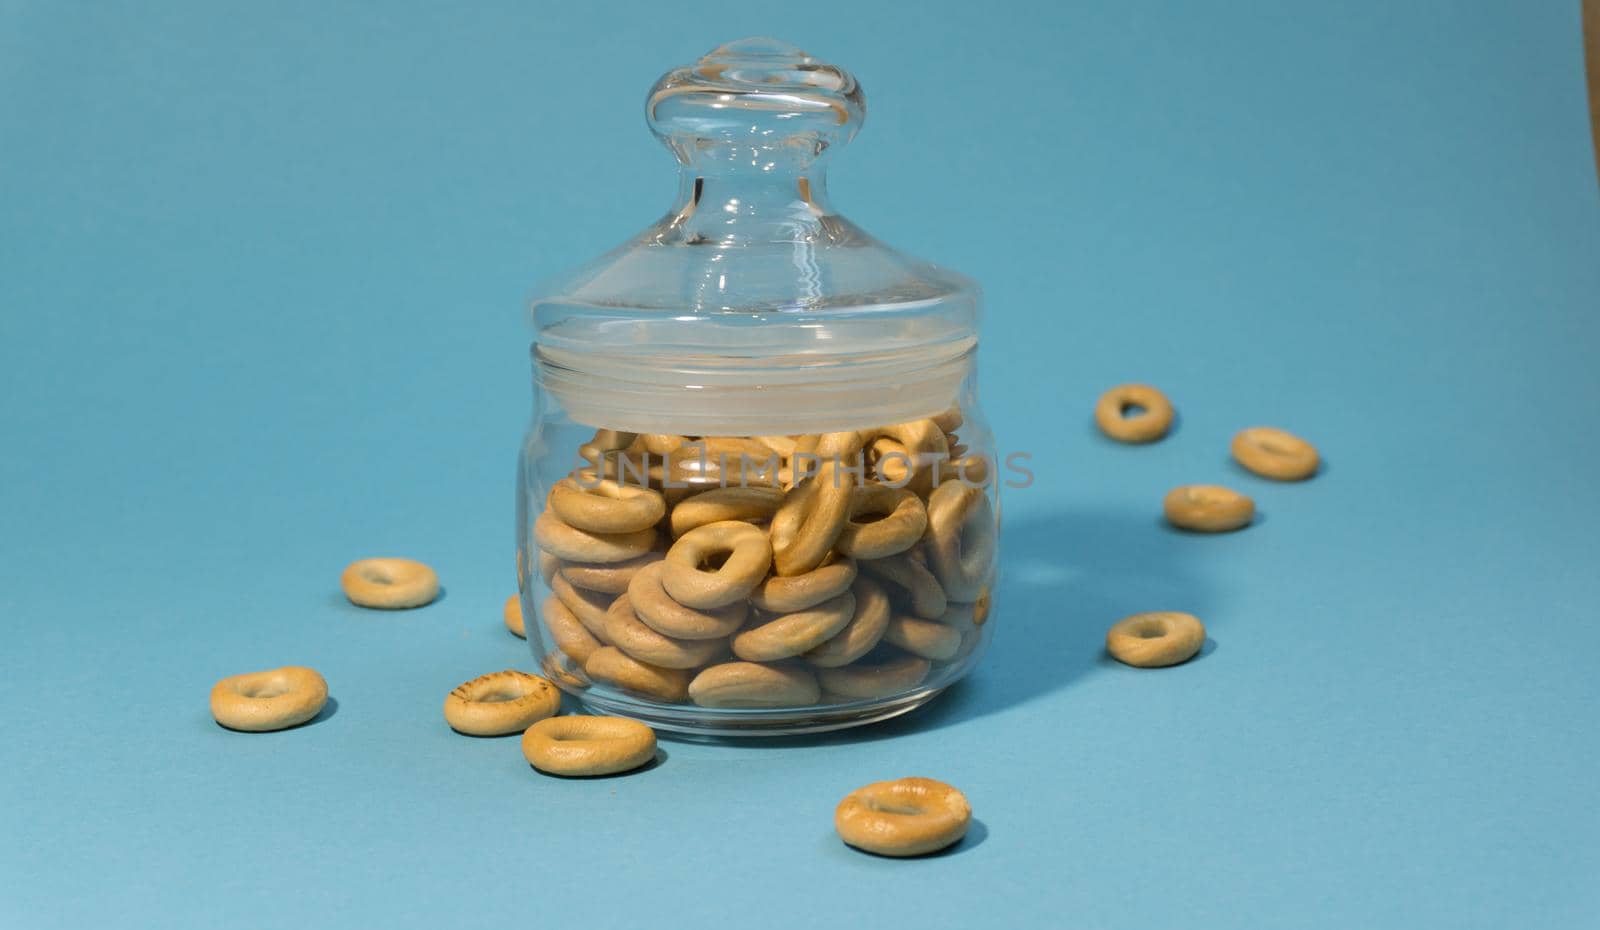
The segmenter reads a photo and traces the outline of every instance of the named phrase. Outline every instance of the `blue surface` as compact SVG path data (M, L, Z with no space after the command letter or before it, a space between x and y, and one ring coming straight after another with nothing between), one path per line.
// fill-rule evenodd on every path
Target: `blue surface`
M0 776L0 925L11 927L979 927L1581 927L1600 921L1600 804L1596 802L1600 526L1600 212L1586 123L1577 2L997 5L813 3L779 15L741 3L590 5L72 4L0 2L0 620L5 626ZM833 166L834 202L885 240L977 276L990 298L981 385L1003 449L1032 453L1039 483L1008 496L996 647L975 677L918 715L856 734L767 745L666 744L666 762L634 777L572 782L536 775L511 740L463 739L442 724L441 699L460 680L530 659L497 616L512 585L511 466L530 401L521 299L535 279L606 249L664 210L674 189L671 160L644 132L640 102L655 75L730 38L772 32L857 71L870 95L866 131ZM831 836L832 806L858 784L909 773L964 787L982 824L953 854L911 863L861 856ZM205 694L218 676L291 662L323 670L338 708L313 726L270 736L227 733L209 721ZM1214 641L1198 662L1154 673L1112 665L1099 649L1107 625L1137 609L1194 610ZM437 566L448 594L420 612L365 613L342 602L336 576L351 558L388 552ZM1131 378L1159 383L1181 408L1176 434L1149 449L1107 443L1088 421L1098 391ZM1224 481L1256 496L1264 519L1226 538L1183 537L1157 522L1162 493L1193 481ZM1320 444L1329 467L1306 485L1271 485L1229 465L1228 437L1255 423L1284 425Z

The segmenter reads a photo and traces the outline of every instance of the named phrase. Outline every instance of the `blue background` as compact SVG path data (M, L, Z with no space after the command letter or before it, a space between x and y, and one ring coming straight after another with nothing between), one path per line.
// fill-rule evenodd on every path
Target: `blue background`
M1587 125L1577 2L905 4L87 4L0 1L0 697L0 924L19 927L355 926L1392 927L1577 927L1600 923L1600 805L1596 796L1599 625L1600 209ZM535 281L609 248L667 208L675 169L642 126L642 95L659 73L731 38L772 33L855 70L869 92L866 130L833 164L833 201L888 242L975 275L988 291L981 388L1003 450L1032 453L1038 483L1008 495L996 646L974 677L919 714L857 733L760 745L665 743L665 763L632 777L570 782L532 773L512 740L469 740L446 729L439 704L456 682L531 659L498 618L512 588L512 463L530 403L522 300ZM832 806L856 785L908 773L942 778L965 789L981 822L953 853L902 863L850 852L831 833ZM288 663L315 665L328 677L337 708L310 727L241 736L210 722L205 695L218 676ZM1213 640L1198 662L1155 673L1116 666L1100 650L1109 623L1140 609L1192 610ZM447 595L419 612L363 612L342 601L336 578L353 557L408 554L438 567ZM1159 383L1181 409L1174 435L1148 449L1115 445L1094 432L1088 411L1102 388L1129 379ZM1182 536L1159 523L1162 493L1185 482L1226 482L1257 498L1259 525L1221 538ZM1306 485L1272 485L1229 464L1231 433L1258 422L1288 427L1320 445L1328 467Z

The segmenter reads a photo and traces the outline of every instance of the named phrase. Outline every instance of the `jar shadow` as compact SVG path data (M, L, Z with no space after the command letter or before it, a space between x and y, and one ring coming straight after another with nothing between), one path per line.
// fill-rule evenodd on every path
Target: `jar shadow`
M1332 472L1333 467L1329 460L1319 452L1319 463L1315 472L1303 479L1284 481L1276 480L1259 475L1245 468L1235 459L1230 455L1223 460L1232 475L1259 483L1268 486L1289 486L1302 485L1320 479Z
M1090 673L1103 672L1105 630L1125 616L1151 610L1177 610L1197 614L1212 628L1218 599L1212 587L1189 566L1201 547L1211 541L1205 535L1161 530L1148 511L1067 510L1007 520L1002 527L1000 580L995 595L992 642L972 673L922 708L881 723L829 733L755 741L748 745L809 746L868 741L955 725L1015 707L1070 687ZM1201 657L1216 647L1209 642Z

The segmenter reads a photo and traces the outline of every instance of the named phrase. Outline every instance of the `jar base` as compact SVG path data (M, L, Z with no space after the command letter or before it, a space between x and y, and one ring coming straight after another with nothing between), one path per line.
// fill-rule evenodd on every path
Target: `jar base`
M866 725L894 718L919 708L941 694L950 684L946 682L899 695L891 699L780 709L744 709L728 711L686 706L681 711L668 706L631 700L625 697L598 694L590 690L566 689L578 699L587 711L598 714L628 717L687 739L712 738L778 737L820 733Z

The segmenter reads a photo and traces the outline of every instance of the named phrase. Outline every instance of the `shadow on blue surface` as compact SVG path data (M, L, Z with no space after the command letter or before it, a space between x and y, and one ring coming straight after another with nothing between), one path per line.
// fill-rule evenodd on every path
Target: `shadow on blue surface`
M340 706L336 698L329 696L322 710L314 718L299 726L304 727L310 727L321 723L331 718L337 714Z
M666 763L669 757L667 750L658 746L656 754L652 760L637 768L611 773L591 775L565 775L542 771L529 764L526 768L538 776L566 781L595 781L641 775L659 768Z
M330 695L320 712L309 721L279 730L259 731L248 731L236 730L226 726L212 719L212 723L220 730L232 733L248 733L253 736L268 736L278 733L287 733L315 726L322 723L336 715L339 709L339 702Z
M1261 476L1249 471L1230 455L1223 459L1223 463L1233 475L1259 486L1269 486L1292 487L1326 478L1333 470L1328 459L1319 451L1319 460L1317 470L1309 477L1296 481L1282 481ZM1248 489L1241 486L1236 488L1243 493L1249 493Z
M403 615L423 611L440 604L446 600L449 590L442 584L435 598L426 604L415 607L401 608L379 608L367 607L355 604L341 590L335 590L328 595L329 603L351 614L396 615Z
M825 834L821 844L829 855L869 863L876 861L887 863L896 863L944 859L960 855L974 850L988 839L989 831L984 822L974 816L970 821L967 833L960 841L943 849L922 855L905 857L887 856L860 849L844 843L837 833L831 830Z
M1168 667L1146 668L1141 668L1124 664L1113 658L1109 654L1102 652L1098 659L1097 666L1109 672L1125 672L1133 674L1147 674L1153 672L1159 672ZM1199 652L1189 659L1169 668L1180 668L1200 663L1217 650L1218 646L1215 639L1207 636Z
M1152 522L1160 531L1180 537L1200 538L1228 536L1248 531L1252 528L1257 528L1268 522L1269 516L1265 511L1261 510L1258 504L1250 523L1240 529L1225 531L1220 533L1211 531L1194 531L1174 526L1163 516L1152 517Z
M1078 511L1026 515L1003 525L1001 548L1002 570L993 616L996 628L988 651L972 674L921 709L875 725L831 733L749 742L748 746L812 746L876 740L949 726L1003 711L1069 686L1101 668L1106 628L1126 615L1149 610L1181 610L1203 616L1215 614L1215 593L1186 565L1197 544L1194 533L1153 531L1151 514L1146 511ZM1215 650L1209 638L1198 659Z

